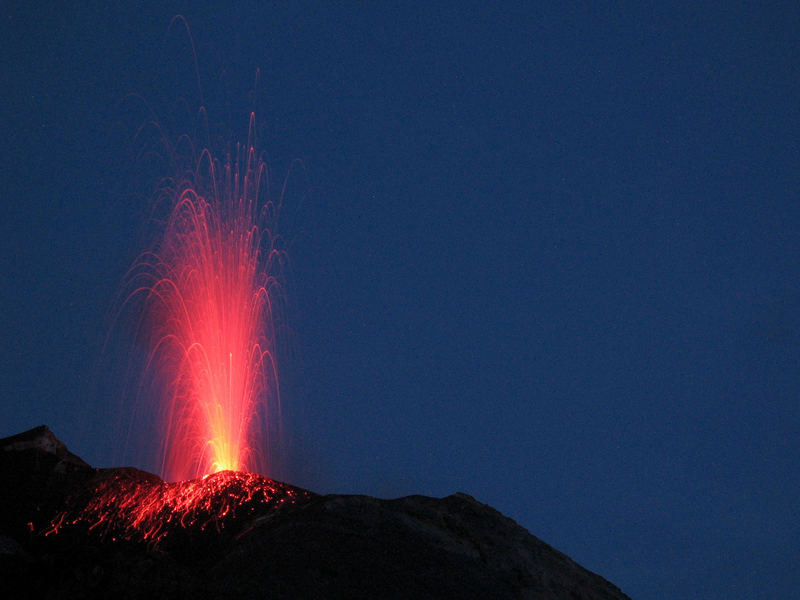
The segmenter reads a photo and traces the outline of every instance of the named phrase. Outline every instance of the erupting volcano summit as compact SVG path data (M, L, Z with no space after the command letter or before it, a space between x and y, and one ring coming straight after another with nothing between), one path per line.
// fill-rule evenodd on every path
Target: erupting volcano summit
M418 496L384 500L363 496L319 495L256 475L226 471L193 480L170 484L153 475L134 469L94 469L71 453L45 426L0 440L0 580L13 598L178 598L197 597L294 600L301 598L514 598L545 600L631 600L614 585L583 568L490 507L461 492L441 499Z

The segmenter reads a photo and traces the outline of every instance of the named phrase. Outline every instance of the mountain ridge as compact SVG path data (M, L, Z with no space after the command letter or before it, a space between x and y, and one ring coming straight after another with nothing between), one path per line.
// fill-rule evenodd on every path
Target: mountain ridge
M574 600L630 600L616 586L584 568L495 509L460 491L442 499L416 495L387 500L361 495L322 495L253 474L223 472L186 482L166 483L156 476L133 468L95 469L70 452L46 425L0 440L0 475L7 491L0 494L0 574L22 583L18 597L85 598L177 598L187 596L230 598L534 598Z

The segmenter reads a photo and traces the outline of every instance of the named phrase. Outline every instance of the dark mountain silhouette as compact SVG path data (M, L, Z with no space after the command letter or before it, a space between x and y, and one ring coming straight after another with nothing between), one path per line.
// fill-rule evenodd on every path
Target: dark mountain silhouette
M355 495L320 495L249 473L222 472L189 482L166 483L156 476L133 468L94 469L69 451L46 426L0 440L0 579L11 593L7 598L276 598L510 598L592 600L628 599L617 587L531 535L512 520L461 492L441 499L419 496L387 500Z

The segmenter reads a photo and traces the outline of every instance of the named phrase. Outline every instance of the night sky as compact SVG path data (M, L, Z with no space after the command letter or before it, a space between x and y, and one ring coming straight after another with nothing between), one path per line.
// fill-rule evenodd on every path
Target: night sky
M257 112L260 142L275 181L280 184L294 158L303 160L306 184L292 187L286 198L292 270L288 283L292 336L284 392L288 455L281 477L318 492L442 496L461 490L494 507L638 600L661 598L789 598L800 588L800 444L800 4L632 3L624 8L533 3L467 7L464 2L409 9L411 4L251 4L222 9L205 2L125 9L115 3L3 3L0 37L0 198L2 202L0 314L0 437L46 423L75 452L96 466L113 466L121 443L110 422L126 418L103 349L122 278L148 236L149 186L166 174L136 155L142 99L173 129L180 127L180 103L195 107L202 101L184 29L169 22L177 12L186 16L196 43L202 96L212 127L242 140L250 110ZM149 451L153 440L134 439L132 445Z

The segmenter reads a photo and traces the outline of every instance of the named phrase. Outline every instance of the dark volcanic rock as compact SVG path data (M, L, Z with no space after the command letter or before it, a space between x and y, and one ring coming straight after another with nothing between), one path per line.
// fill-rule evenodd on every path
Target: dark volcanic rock
M23 539L48 523L58 509L62 507L65 498L73 488L82 486L96 471L78 457L68 451L65 445L44 425L34 429L0 440L0 477L2 488L0 495L0 534L6 534L18 540Z
M617 587L577 565L571 559L529 534L512 520L463 493L441 499L415 496L386 501L365 496L323 495L280 519L265 519L212 569L212 579L220 584L218 592L229 592L230 597L257 597L258 585L267 580L278 598L501 598L626 599Z
M195 481L168 484L153 475L133 469L94 469L70 452L45 426L0 441L0 580L12 584L12 598L173 598L192 597L241 598L510 598L591 600L628 598L618 588L531 535L512 520L463 493L440 499L415 496L386 501L365 496L318 495L255 475L226 472Z

